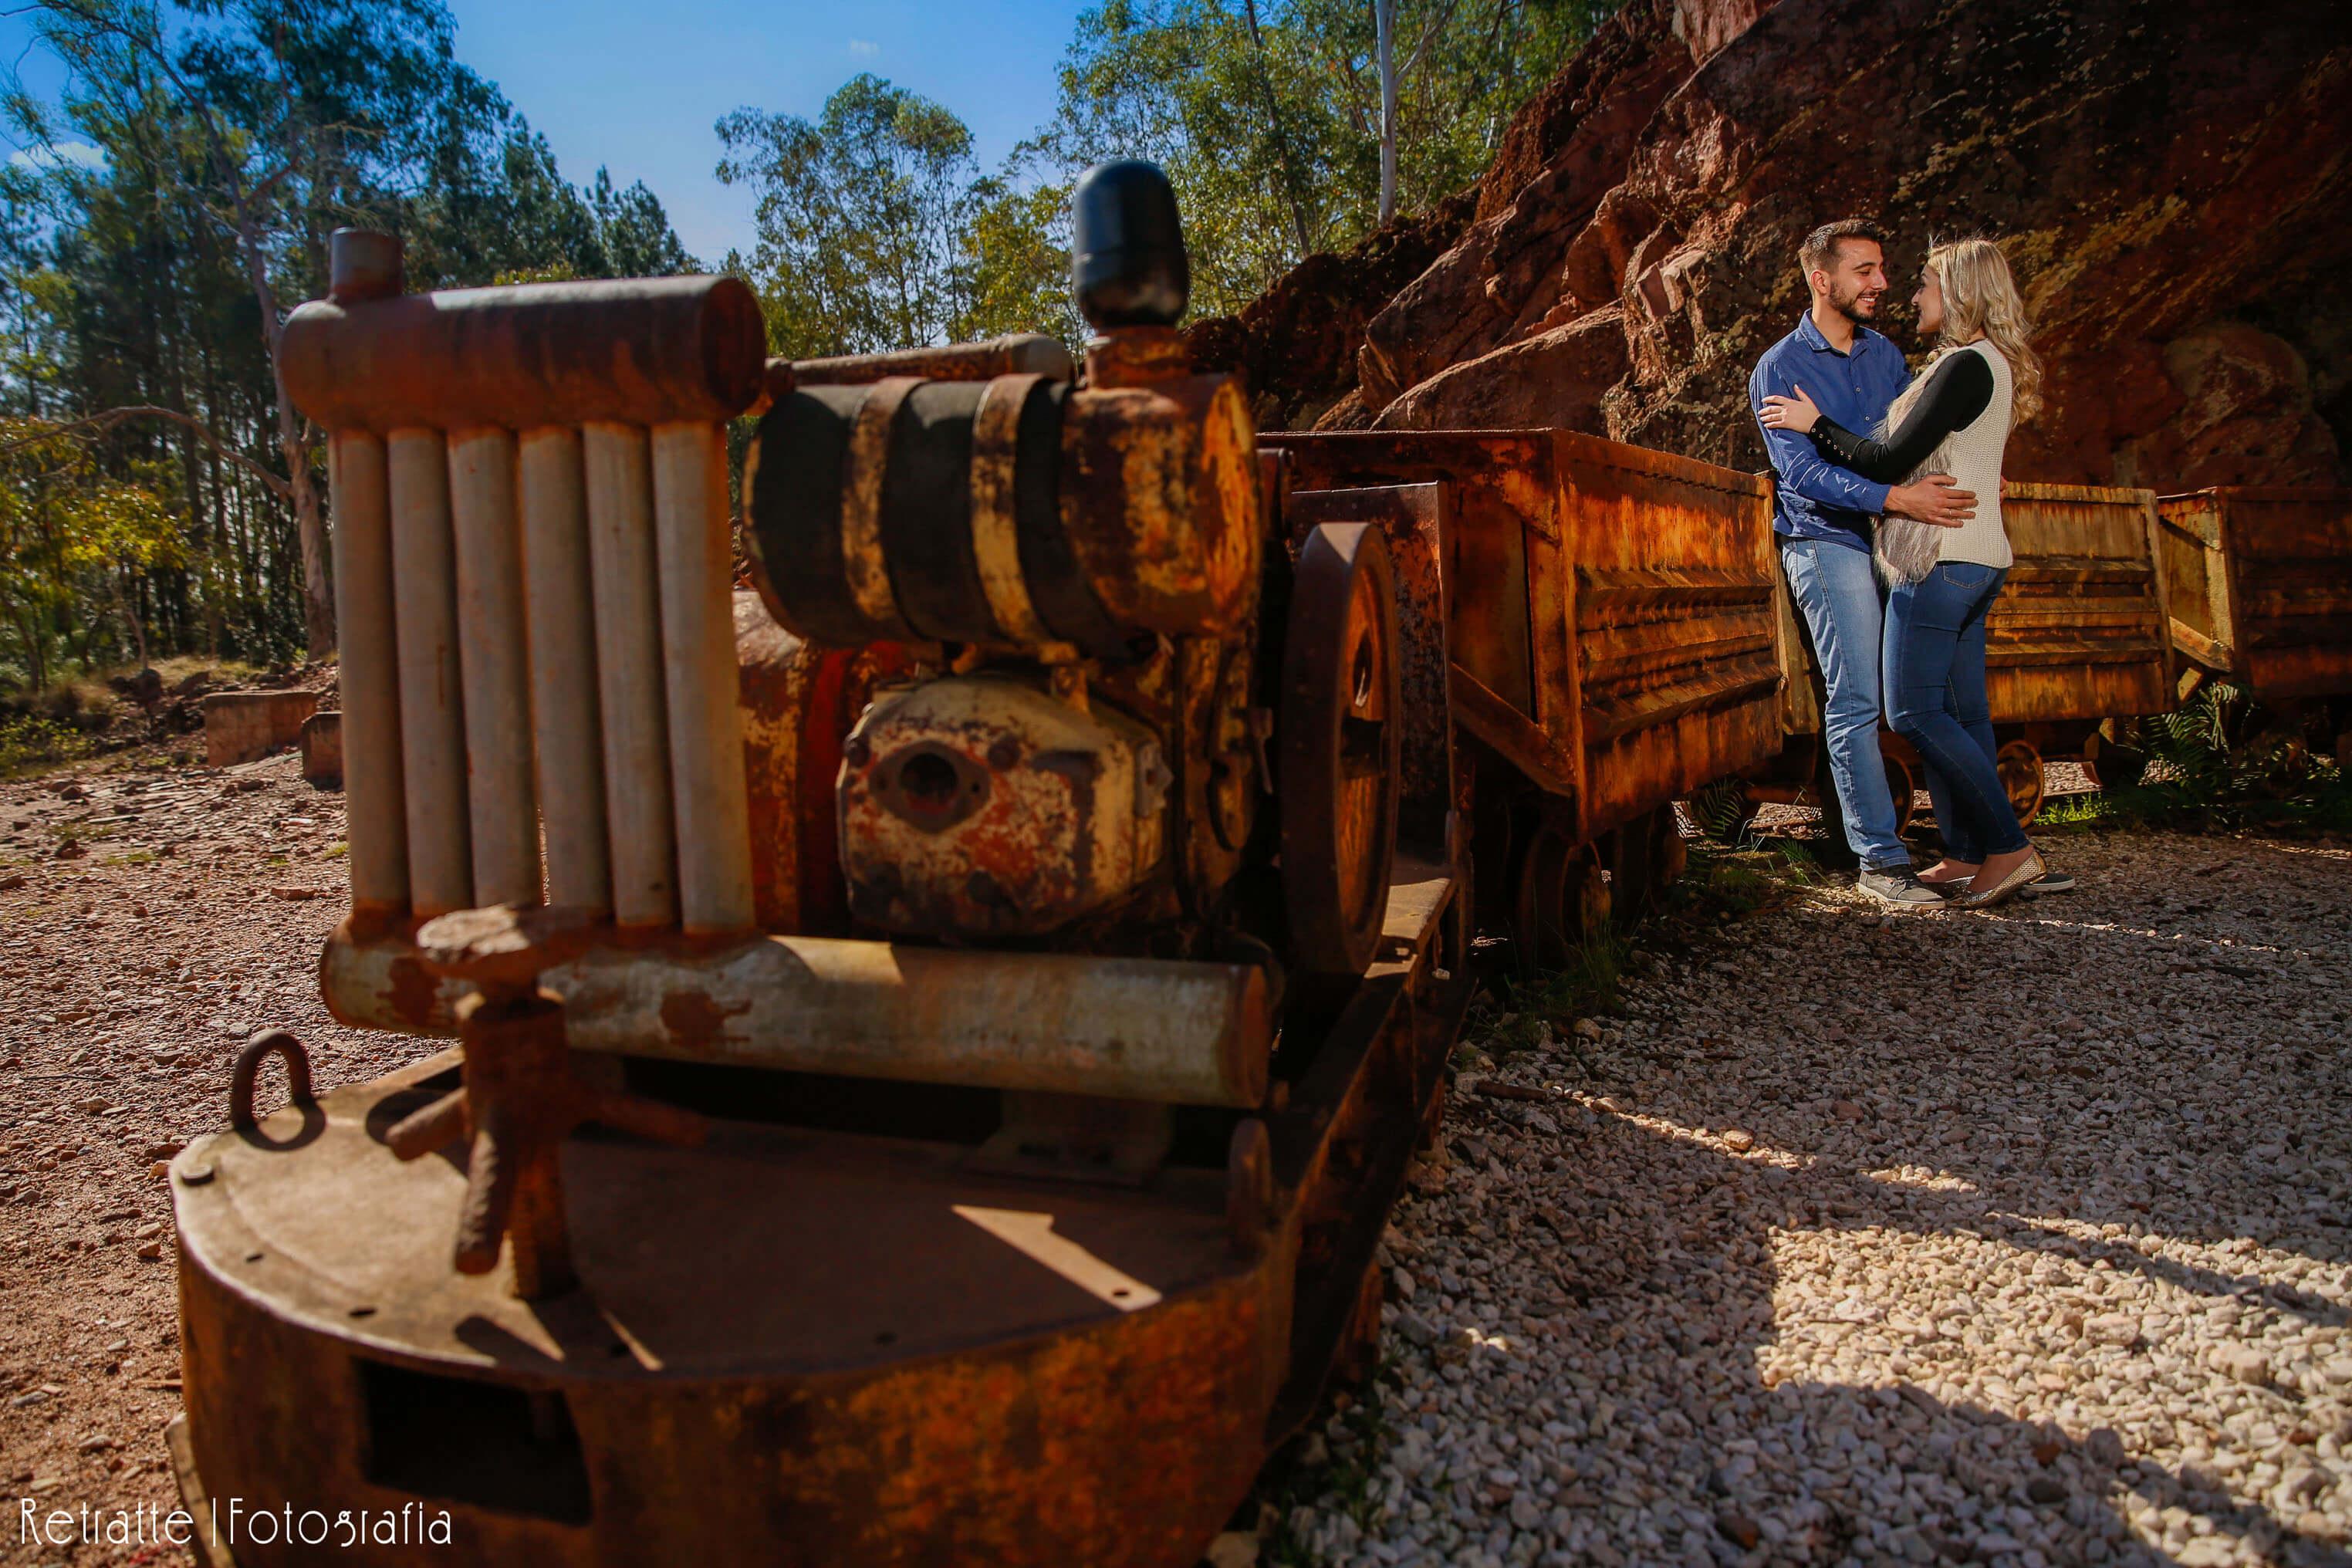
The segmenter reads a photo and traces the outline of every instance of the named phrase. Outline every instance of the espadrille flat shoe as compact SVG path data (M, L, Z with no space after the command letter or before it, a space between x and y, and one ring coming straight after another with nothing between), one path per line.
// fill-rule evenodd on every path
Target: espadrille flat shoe
M2023 888L2043 875L2047 868L2037 851L2030 851L2027 858L1993 887L1979 891L1972 886L1969 891L1956 895L1949 901L1952 907L1967 909L1990 908L2018 895Z

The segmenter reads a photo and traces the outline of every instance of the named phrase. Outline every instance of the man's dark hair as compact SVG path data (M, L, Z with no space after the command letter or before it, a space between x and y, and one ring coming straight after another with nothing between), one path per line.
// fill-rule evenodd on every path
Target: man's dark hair
M1848 218L1822 225L1810 233L1801 244L1798 254L1801 272L1808 275L1814 270L1834 267L1838 242L1848 239L1865 240L1884 246L1885 239L1885 231L1874 221L1862 218Z

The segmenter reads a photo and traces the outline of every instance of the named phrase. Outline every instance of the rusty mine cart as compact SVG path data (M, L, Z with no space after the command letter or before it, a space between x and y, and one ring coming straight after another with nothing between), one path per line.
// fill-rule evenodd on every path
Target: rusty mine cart
M2292 721L2300 721L2345 768L2352 769L2352 491L2344 489L2221 487L2163 498L2158 504L2162 524L2160 561L2167 588L2172 640L2184 662L2178 689L2184 700L2208 679L2228 680Z
M465 1562L565 1565L986 1563L1185 1568L1379 1332L1378 1242L1415 1147L1434 1131L1477 931L1507 931L1524 964L1554 964L1608 921L1639 919L1682 868L1676 798L1741 815L1811 787L1821 721L1759 478L1562 431L1253 434L1242 386L1193 367L1176 331L1189 281L1174 201L1157 169L1129 162L1091 172L1076 193L1074 283L1095 337L1081 365L1043 336L822 362L768 361L758 301L739 280L690 277L405 294L390 236L339 233L329 294L288 320L281 369L299 406L331 433L352 909L321 953L321 993L344 1024L457 1041L456 1049L316 1099L291 1036L257 1037L231 1076L231 1125L174 1160L186 1411L171 1441L187 1500L446 1514ZM2341 494L2216 491L2161 503L2149 491L2016 485L2005 503L2019 565L1990 626L1993 710L2021 817L2039 807L2042 755L2126 776L2128 726L2209 672L2343 715L2348 510ZM750 415L738 557L725 432ZM283 1055L293 1102L258 1115L257 1071ZM308 1561L300 1543L242 1540L246 1568ZM406 1564L415 1546L362 1542L342 1559Z

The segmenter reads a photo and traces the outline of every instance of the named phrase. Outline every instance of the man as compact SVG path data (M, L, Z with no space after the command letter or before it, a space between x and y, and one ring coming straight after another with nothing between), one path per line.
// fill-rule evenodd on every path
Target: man
M1896 834L1896 816L1876 740L1881 709L1882 591L1870 552L1874 515L1889 511L1953 527L1974 514L1974 496L1940 473L1900 487L1877 484L1823 460L1808 436L1759 424L1776 479L1774 526L1791 594L1806 622L1826 689L1823 736L1848 844L1860 860L1859 887L1883 902L1905 908L1939 905L1942 898L1916 879L1908 851ZM1827 416L1853 431L1874 431L1910 377L1903 353L1889 339L1869 328L1887 288L1879 228L1864 220L1849 219L1822 226L1807 237L1798 253L1811 302L1795 330L1763 354L1750 378L1751 412L1760 416L1764 398L1802 388Z

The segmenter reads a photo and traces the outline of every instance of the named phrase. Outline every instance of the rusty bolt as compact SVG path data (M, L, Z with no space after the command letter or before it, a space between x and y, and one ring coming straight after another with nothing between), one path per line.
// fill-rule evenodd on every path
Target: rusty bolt
M990 768L1000 773L1011 771L1020 762L1021 749L1018 741L1009 735L1000 738L992 744L985 758Z

